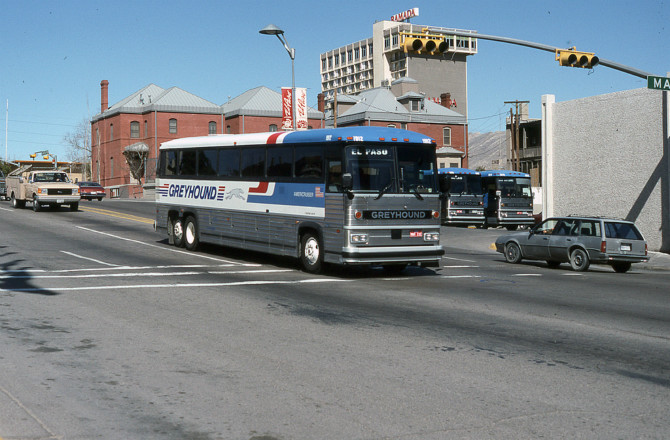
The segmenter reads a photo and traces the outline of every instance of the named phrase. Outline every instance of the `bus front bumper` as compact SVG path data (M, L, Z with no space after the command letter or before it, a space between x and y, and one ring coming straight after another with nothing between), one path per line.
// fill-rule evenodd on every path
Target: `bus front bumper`
M402 263L415 264L420 263L425 266L437 266L445 252L441 245L432 245L430 246L375 247L347 247L343 248L340 260L342 264L381 264Z

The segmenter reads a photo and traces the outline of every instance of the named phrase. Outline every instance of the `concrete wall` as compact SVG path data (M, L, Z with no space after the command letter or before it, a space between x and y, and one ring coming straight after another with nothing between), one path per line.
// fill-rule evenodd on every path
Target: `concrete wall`
M543 96L543 159L545 166L545 216L575 214L609 216L635 221L647 240L650 250L670 250L670 232L668 226L668 183L667 126L663 121L668 116L662 93L657 90L637 89L564 102L554 102L554 95Z

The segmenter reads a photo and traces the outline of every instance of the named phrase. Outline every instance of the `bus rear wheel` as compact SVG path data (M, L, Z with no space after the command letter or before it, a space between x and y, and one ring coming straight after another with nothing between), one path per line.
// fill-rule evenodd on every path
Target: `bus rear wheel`
M300 259L301 265L306 272L313 273L318 273L322 270L323 262L322 246L321 245L318 236L312 232L307 232L301 236Z
M185 247L190 251L194 251L198 248L199 244L199 233L198 229L197 222L193 216L188 216L184 223L184 231L183 231Z

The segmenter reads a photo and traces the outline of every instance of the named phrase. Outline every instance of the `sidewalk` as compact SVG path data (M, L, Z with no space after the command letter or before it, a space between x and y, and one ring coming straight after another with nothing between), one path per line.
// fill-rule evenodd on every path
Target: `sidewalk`
M635 264L635 268L639 269L648 270L661 270L670 271L670 254L659 252L651 252L651 250L648 254L650 260L646 263Z

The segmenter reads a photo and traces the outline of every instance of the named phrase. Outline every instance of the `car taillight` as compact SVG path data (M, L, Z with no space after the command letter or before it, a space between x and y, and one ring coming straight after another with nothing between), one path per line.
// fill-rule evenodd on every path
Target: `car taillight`
M646 242L645 244L645 256L649 255L648 254L648 246Z
M601 247L600 249L601 253L605 253L606 251L606 241L601 241Z

